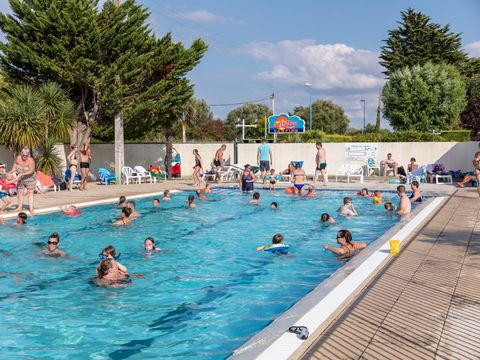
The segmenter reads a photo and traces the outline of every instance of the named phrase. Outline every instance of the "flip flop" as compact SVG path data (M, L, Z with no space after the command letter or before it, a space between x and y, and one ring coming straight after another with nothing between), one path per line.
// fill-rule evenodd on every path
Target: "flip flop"
M308 328L305 326L291 326L290 328L289 326L288 332L297 334L300 339L304 340L308 338L309 334Z

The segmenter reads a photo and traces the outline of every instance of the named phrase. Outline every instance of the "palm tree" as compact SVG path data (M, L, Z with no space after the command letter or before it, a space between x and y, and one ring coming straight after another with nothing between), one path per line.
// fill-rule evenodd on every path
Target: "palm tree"
M72 129L75 118L75 111L73 101L69 100L64 91L55 83L47 83L40 86L39 91L39 95L44 103L45 107L44 128L45 128L44 135L45 141L51 137L58 139L64 138L68 136L70 130Z
M18 152L23 146L27 146L33 149L37 147L43 142L50 138L54 140L61 139L67 137L70 129L72 128L75 118L74 106L59 86L53 83L48 83L37 88L27 85L7 85L3 92L4 96L0 98L0 142L4 143L15 152Z
M44 120L46 113L45 105L41 98L37 89L27 85L16 85L5 88L5 97L0 103L0 141L15 152L18 152L23 146L27 146L32 149L37 147L43 141L44 125Z
M37 169L41 171L45 174L51 176L58 175L59 171L59 166L61 159L56 151L55 146L55 142L53 139L49 139L40 145L40 155L36 159L36 165Z

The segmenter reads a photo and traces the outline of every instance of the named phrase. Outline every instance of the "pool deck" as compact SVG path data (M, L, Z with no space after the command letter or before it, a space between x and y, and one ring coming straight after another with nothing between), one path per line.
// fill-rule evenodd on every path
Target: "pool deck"
M372 278L343 311L339 312L331 322L317 333L311 335L307 343L291 359L311 360L328 359L480 359L480 323L480 202L475 188L458 189L425 226L402 248L401 253L388 263Z

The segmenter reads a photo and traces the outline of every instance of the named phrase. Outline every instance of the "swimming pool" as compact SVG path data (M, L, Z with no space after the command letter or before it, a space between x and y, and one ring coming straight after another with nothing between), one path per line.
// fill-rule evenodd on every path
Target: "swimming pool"
M173 195L172 201L154 209L150 199L136 202L142 217L126 228L114 228L110 224L119 211L110 205L87 208L80 218L54 214L36 217L25 227L2 227L1 249L8 252L0 254L0 323L0 345L4 357L122 359L217 359L226 357L253 335L290 307L344 263L322 249L325 243L334 244L336 232L342 228L351 229L355 241L371 242L388 230L398 220L396 216L384 212L383 206L374 206L371 199L355 197L352 191L321 191L315 199L304 199L261 191L261 206L249 205L250 195L228 190L218 190L211 197L214 201L204 202L198 201L195 209L184 209L187 191ZM122 255L119 260L132 273L141 273L146 279L134 279L134 284L125 288L109 289L92 287L89 282L97 264L99 251L112 243ZM334 213L344 196L351 196L361 216L350 219L337 217L338 223L325 227L318 220L322 212ZM58 231L62 237L61 247L71 256L67 259L49 259L38 256L40 249L31 243L44 242L52 231ZM288 257L255 251L256 246L270 243L274 233L282 233L291 248ZM152 235L164 251L151 255L142 252L143 239ZM271 200L279 203L279 211L268 208Z

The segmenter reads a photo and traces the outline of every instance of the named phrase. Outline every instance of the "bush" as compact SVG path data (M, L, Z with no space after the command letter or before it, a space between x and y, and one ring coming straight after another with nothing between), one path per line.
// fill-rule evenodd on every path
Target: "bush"
M471 131L469 130L449 130L447 131L443 131L441 134L442 138L446 141L461 142L470 141L471 135Z

